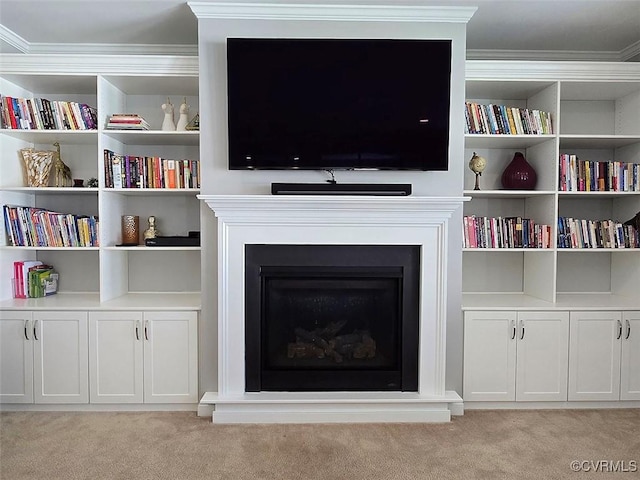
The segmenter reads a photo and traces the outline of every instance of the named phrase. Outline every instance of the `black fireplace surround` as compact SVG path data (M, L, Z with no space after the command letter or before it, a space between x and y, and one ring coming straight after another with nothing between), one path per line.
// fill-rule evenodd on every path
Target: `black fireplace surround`
M288 245L253 244L245 246L245 377L247 392L270 391L418 391L418 363L420 247L412 245Z

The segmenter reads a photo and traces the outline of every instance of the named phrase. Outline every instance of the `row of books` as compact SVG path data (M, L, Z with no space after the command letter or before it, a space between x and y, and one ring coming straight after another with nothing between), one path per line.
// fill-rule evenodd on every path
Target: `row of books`
M553 134L551 113L537 110L490 104L485 105L472 102L465 102L465 133L474 134L506 134L513 135L532 134Z
M13 292L14 298L37 298L52 295L57 292L58 286L59 275L51 265L47 265L40 261L25 260L23 261L15 261L13 265L14 269L13 274Z
M613 220L601 220L597 221L582 219L576 219L569 217L559 217L558 222L558 248L633 248L640 248L640 238L638 230L631 225L626 225L620 222Z
M58 247L90 247L99 246L99 225L98 218L94 216L84 216L61 213L39 208L22 206L4 205L3 210L4 220L7 237L13 246Z
M640 191L640 164L615 161L597 161L581 160L574 154L561 154L559 161L559 187L561 191Z
M107 122L106 129L127 130L149 130L150 126L143 117L137 114L128 114L114 114L110 115Z
M118 154L105 148L104 152L105 188L166 188L171 189L200 188L200 169L198 160L185 160L166 159L159 157L124 155Z
M25 98L4 96L0 95L2 111L0 116L2 127L6 129L39 130L97 130L97 110L87 104L68 101L53 101L43 98Z
M550 248L552 244L552 231L551 226L537 223L530 219L518 217L500 217L494 218L471 215L463 217L464 248Z

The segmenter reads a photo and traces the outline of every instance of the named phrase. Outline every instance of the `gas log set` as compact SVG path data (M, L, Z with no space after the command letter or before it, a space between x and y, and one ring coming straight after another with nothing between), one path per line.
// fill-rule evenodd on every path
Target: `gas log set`
M319 359L330 358L337 363L341 363L346 359L357 359L374 358L376 354L376 342L371 336L369 331L363 330L354 330L350 333L338 335L347 322L342 321L338 322L332 322L323 328L317 328L313 330L307 330L299 327L294 329L296 341L288 343L287 355L289 359L298 358L315 358Z

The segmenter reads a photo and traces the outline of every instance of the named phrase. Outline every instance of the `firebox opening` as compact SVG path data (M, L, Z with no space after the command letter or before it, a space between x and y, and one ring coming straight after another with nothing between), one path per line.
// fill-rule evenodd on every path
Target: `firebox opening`
M246 391L417 391L417 352L419 248L414 246L379 246L247 245L246 307Z

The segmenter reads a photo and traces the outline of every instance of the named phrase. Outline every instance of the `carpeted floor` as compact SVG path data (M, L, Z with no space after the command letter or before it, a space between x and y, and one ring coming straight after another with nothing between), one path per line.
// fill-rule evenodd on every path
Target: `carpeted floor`
M469 411L447 424L340 424L302 425L213 425L208 418L199 418L193 413L0 413L0 479L5 480L63 480L212 479L247 480L251 479L358 480L495 479L640 478L640 409L619 410L517 411ZM571 470L571 461L579 461L582 472L576 473ZM617 468L619 472L605 473Z

